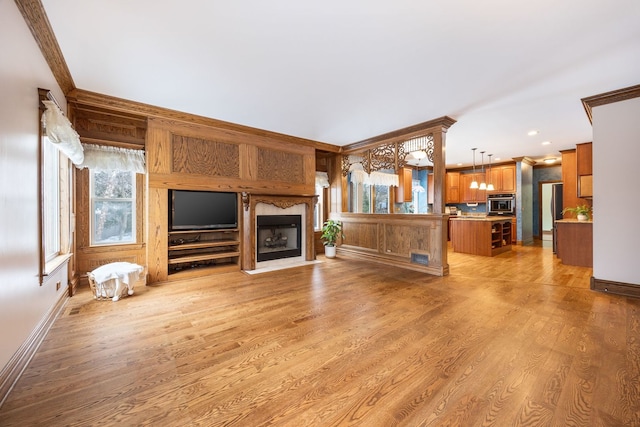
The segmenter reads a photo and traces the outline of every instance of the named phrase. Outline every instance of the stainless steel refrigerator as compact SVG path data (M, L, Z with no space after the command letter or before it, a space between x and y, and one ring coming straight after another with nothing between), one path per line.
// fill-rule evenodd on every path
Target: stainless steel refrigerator
M562 209L563 211L563 184L553 184L551 187L551 214L553 222L552 232L553 240L553 253L556 253L557 245L557 231L556 220L563 218Z

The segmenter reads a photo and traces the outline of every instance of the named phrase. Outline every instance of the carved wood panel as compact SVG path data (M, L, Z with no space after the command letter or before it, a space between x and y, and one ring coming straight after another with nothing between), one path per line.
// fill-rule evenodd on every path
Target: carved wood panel
M231 144L215 141L177 135L173 135L172 144L172 151L173 155L172 164L172 171L178 173L182 173L213 176L219 177L240 178L240 150L238 144Z
M343 222L343 230L345 237L343 240L343 244L376 250L377 252L379 246L378 239L378 224L371 223Z
M293 183L298 183L305 182L304 167L304 158L302 154L273 150L260 147L258 150L258 174L257 176L259 180L288 182Z
M409 256L412 251L416 251L425 252L429 250L429 228L421 228L404 225L384 224L384 237L385 241L383 247L386 253Z

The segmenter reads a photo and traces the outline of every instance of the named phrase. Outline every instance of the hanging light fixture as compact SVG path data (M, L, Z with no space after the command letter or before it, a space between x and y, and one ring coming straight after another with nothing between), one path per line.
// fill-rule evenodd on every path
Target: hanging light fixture
M481 151L482 159L482 177L481 182L478 188L481 190L486 190L487 188L487 186L485 182L484 163L484 155L485 151Z
M472 148L473 156L473 168L474 178L470 185L470 188L473 189L477 189L478 187L478 183L475 178L475 150L476 152L477 148Z
M489 160L489 182L486 189L488 190L486 191L493 191L495 190L493 185L492 182L492 154L488 154Z

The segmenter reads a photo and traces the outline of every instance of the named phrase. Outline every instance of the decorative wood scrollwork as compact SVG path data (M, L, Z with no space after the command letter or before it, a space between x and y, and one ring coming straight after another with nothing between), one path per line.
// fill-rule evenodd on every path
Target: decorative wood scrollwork
M433 164L434 150L434 137L432 133L419 137L415 137L405 141L381 145L377 147L366 150L356 155L352 154L342 156L342 172L343 176L347 176L353 164L360 163L363 169L366 173L383 170L395 170L396 172L407 164L406 158L411 152L420 151L424 151L429 161Z
M396 166L396 160L397 144L388 144L372 148L374 149L369 150L369 168L364 167L368 173L381 170L395 170Z

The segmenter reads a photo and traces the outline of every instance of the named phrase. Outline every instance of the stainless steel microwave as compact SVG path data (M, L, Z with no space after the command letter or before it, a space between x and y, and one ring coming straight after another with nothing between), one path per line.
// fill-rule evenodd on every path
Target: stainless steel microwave
M488 196L487 201L487 215L501 215L512 216L516 214L515 207L515 194L493 194Z

